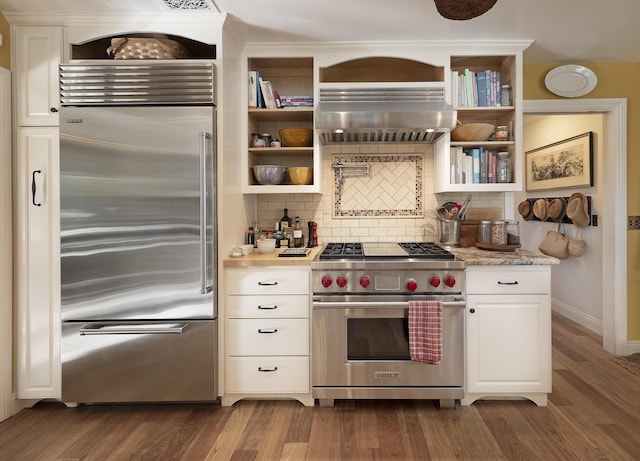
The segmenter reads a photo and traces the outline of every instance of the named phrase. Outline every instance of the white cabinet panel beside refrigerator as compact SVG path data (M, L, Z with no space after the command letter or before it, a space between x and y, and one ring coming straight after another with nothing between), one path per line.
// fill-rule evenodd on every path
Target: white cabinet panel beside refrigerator
M61 65L60 133L62 378L62 399L67 402L206 401L217 400L217 339L215 217L215 74L213 64L178 64L132 65Z

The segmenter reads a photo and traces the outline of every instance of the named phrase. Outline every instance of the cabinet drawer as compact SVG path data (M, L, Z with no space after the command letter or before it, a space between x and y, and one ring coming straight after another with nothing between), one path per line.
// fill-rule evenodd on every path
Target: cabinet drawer
M550 293L550 270L549 266L533 266L530 268L501 268L497 269L494 266L490 267L467 269L466 276L466 290L467 294L482 294L486 293L499 294L536 293Z
M231 357L227 359L226 378L226 391L230 393L237 392L278 393L294 392L299 393L306 393L310 391L309 367L309 357Z
M232 356L253 355L303 355L309 353L309 324L307 319L228 319L227 324L227 335L228 355Z
M308 318L310 314L310 300L308 295L261 295L255 296L233 295L227 297L226 306L228 318Z
M310 274L308 270L303 270L295 272L282 272L269 270L262 272L228 272L226 275L226 289L229 294L280 294L284 293L293 294L309 294L309 280Z

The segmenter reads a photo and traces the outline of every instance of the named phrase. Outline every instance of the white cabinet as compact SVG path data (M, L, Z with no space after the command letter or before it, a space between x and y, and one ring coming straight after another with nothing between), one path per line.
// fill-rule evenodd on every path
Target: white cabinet
M54 26L15 26L15 60L15 85L17 126L59 126L58 111L60 107L59 97L58 66L62 58L63 28Z
M59 137L57 128L43 127L18 127L17 132L17 147L16 170L17 230L16 238L17 258L17 394L20 399L61 398L60 326L59 187Z
M225 272L225 303L224 307L225 343L225 380L222 404L228 406L243 398L293 398L308 406L314 406L310 385L310 271L307 267L276 267L228 268Z
M467 298L466 333L466 375L465 396L461 404L468 405L481 398L526 398L541 406L547 405L547 395L551 390L551 320L550 297L550 266L477 266L467 267L466 276Z

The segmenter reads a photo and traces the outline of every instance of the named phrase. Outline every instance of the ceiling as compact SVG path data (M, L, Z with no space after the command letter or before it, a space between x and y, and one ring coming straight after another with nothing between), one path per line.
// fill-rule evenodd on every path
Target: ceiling
M640 1L633 0L499 0L491 10L477 18L464 21L446 20L438 14L433 0L320 0L312 1L290 0L0 0L0 9L3 13L92 15L117 14L174 15L178 18L183 15L228 13L237 23L239 29L249 42L310 41L385 41L497 39L527 39L535 41L524 53L525 63L640 62L640 29L636 23L640 13ZM171 9L166 3L174 6L179 5L186 9Z

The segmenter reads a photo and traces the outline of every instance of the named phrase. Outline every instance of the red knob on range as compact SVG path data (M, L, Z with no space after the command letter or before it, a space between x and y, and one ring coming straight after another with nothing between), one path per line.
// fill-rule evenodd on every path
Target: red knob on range
M429 278L429 284L433 287L437 287L439 286L441 281L439 277L435 275L431 275Z
M367 288L370 284L370 277L366 275L364 275L360 277L360 284L363 288Z
M406 283L406 287L408 291L413 292L417 289L417 283L415 279L413 278L409 278Z
M339 276L336 281L337 285L341 288L345 287L347 284L347 280L345 276Z
M324 277L323 275L321 282L323 287L327 288L331 285L333 281L331 277L332 276L325 275Z
M456 280L454 276L448 275L444 277L444 282L447 287L451 287L455 286L456 282Z

